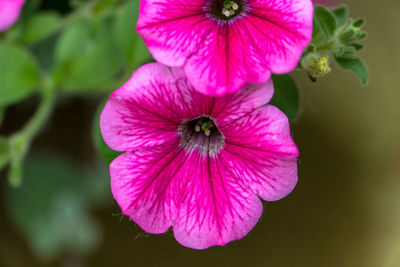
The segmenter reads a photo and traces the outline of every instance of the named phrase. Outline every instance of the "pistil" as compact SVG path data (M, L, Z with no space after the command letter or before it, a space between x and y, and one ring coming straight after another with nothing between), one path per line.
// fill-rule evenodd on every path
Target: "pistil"
M223 15L228 18L234 16L236 12L239 8L239 6L236 2L228 0L226 0L224 3L224 8L222 10L222 15Z

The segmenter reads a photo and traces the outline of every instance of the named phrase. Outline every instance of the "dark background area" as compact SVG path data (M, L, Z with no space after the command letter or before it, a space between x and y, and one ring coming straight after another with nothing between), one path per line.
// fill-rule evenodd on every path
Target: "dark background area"
M37 260L23 236L8 218L5 198L0 195L0 265L5 267L38 266L249 266L306 267L399 267L400 263L400 111L399 103L400 95L400 2L393 0L375 1L352 0L347 2L354 17L365 17L367 22L364 28L369 35L361 56L370 68L370 83L365 87L360 86L358 79L350 73L333 68L332 73L315 84L310 83L302 72L295 75L301 89L303 113L298 120L292 123L293 137L301 152L299 163L299 183L292 194L277 202L264 203L264 214L255 228L244 239L229 244L225 247L215 247L202 251L198 251L183 247L175 241L171 232L163 235L148 235L126 217L122 217L117 203L109 195L104 205L93 210L93 215L101 223L102 239L90 254L78 259L68 254L58 260L44 263ZM77 164L90 168L97 168L98 156L91 139L91 127L94 114L104 96L70 96L66 95L39 136L34 141L31 151L47 151L65 156ZM7 134L19 129L31 115L37 100L33 97L22 103L8 108L5 120L0 133ZM43 2L42 9L56 9L64 13L69 11L67 1L48 1ZM9 189L2 172L0 193Z

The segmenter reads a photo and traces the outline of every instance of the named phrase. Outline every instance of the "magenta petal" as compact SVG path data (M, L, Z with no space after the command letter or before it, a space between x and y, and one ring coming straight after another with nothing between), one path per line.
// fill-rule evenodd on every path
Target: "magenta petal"
M185 119L193 119L203 114L210 115L220 121L221 125L257 108L268 102L272 96L273 92L272 81L261 85L247 84L240 92L220 98L215 98L203 95L193 88L184 75L181 69L175 68L171 71L168 67L153 62L142 67L135 72L129 81L111 95L100 117L100 126L103 137L109 147L118 151L127 151L147 147L153 147L158 145L175 141L178 137L177 133L178 125Z
M142 0L139 13L139 18L137 26L137 30L142 37L154 57L159 62L171 66L178 67L183 65L188 57L196 50L208 33L210 25L210 22L202 11L204 0L195 0L185 3L180 1L162 0Z
M174 202L174 197L178 192L169 186L179 166L179 160L184 160L180 154L181 152L177 143L161 148L156 148L148 150L143 150L135 152L128 152L120 156L112 162L110 166L111 186L113 195L121 208L123 214L128 216L142 228L146 232L158 234L164 232L172 225L174 210L173 206Z
M239 18L236 22L224 27L215 25L208 35L205 41L198 51L189 58L184 68L188 78L197 90L208 95L219 96L238 91L246 82L259 83L265 83L270 77L270 73L265 58L265 54L260 54L258 50L253 48L252 43L257 41L252 39L252 33L247 31L241 26L245 18Z
M176 140L178 137L176 133L178 125L182 119L181 115L174 112L177 107L174 102L174 90L169 90L165 88L161 88L157 85L161 83L166 87L172 86L175 79L170 70L166 67L159 64L149 64L136 71L128 82L123 87L112 93L100 117L100 126L103 137L108 146L115 150L120 151L133 150L146 147L151 147L170 142Z
M246 28L251 33L254 43L260 53L266 56L266 61L269 69L274 73L286 73L292 71L296 66L305 48L311 40L312 35L313 6L312 1L306 0L250 0L251 11L246 19Z
M221 163L220 159L201 156L197 153L192 153L186 161L189 161L177 176L181 190L179 198L179 209L173 229L176 240L185 246L197 249L204 249L216 245L223 246L229 242L243 238L255 225L258 221L262 213L262 204L259 198L251 192L237 180L237 176L232 176L228 166Z
M22 7L25 1L26 0L0 0L0 32L5 30L14 24L17 20L20 14L21 10Z
M216 97L214 103L213 108L210 114L217 122L220 127L224 127L225 124L229 124L249 113L261 107L270 101L274 93L274 89L272 79L267 82L262 84L253 84L249 83L244 86L241 90L233 94L228 94L223 97Z
M137 28L156 60L170 66L182 66L188 78L195 88L206 95L215 96L220 96L238 91L247 83L265 83L270 77L270 72L283 73L291 71L295 68L302 53L310 41L312 36L313 6L311 0L251 0L243 1L243 10L233 18L226 20L219 17L221 13L214 1L196 0L142 0Z
M226 139L226 145L223 151L224 157L237 177L241 177L242 181L264 200L271 201L277 200L286 196L292 191L296 184L298 179L297 174L297 159L299 152L290 135L289 124L287 118L283 113L273 106L268 105L253 112L231 124L226 127L220 128L224 131Z

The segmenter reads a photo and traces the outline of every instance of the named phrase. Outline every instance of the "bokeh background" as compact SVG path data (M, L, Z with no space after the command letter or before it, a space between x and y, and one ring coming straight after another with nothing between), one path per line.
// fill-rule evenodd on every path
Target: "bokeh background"
M370 83L362 88L357 77L334 66L332 73L313 85L302 72L294 74L302 95L302 114L292 125L293 136L301 152L299 163L299 183L291 195L277 202L264 204L265 209L261 220L247 237L223 247L214 247L201 252L183 247L175 241L171 232L163 235L148 235L121 213L109 190L109 181L106 166L99 157L93 142L93 119L106 94L62 94L53 115L32 145L24 170L24 188L17 192L8 185L5 171L0 172L0 267L72 266L241 266L314 267L400 267L400 261L400 4L399 0L348 0L352 17L365 17L367 22L364 28L369 35L361 55L370 69ZM23 127L37 105L37 98L33 96L25 101L7 108L4 122L0 129L1 135L8 135ZM66 15L70 10L69 2L65 0L45 0L39 7L43 10L54 10Z

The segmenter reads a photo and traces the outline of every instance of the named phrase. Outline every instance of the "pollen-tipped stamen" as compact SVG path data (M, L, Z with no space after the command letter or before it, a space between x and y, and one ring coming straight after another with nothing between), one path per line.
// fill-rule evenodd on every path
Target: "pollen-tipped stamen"
M202 154L211 156L215 156L220 152L223 147L225 142L225 138L218 128L214 120L207 116L202 116L192 120L186 120L181 123L178 129L178 133L181 138L180 145L183 148L189 151L198 150Z
M223 5L225 7L222 9L222 13L225 17L229 18L235 15L239 8L239 6L236 2L232 1L226 0Z

